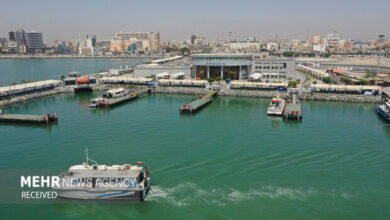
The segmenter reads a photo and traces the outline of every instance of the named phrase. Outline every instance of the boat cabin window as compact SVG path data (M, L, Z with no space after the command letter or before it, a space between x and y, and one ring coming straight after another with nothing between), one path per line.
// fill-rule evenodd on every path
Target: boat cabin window
M137 178L138 182L142 182L144 178L144 174L142 171L138 176Z
M73 172L67 172L66 176L73 176Z
M97 170L98 166L97 165L93 165L93 170Z
M103 98L112 98L113 97L112 93L105 93L104 95L103 93Z

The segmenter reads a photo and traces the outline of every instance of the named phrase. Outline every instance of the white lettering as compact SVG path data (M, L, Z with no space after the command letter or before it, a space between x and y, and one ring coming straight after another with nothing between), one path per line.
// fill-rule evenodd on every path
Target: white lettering
M32 187L36 188L40 186L39 183L40 181L39 176L33 176L32 178L33 184L32 182Z
M24 187L26 185L29 187L31 187L31 178L29 175L26 179L24 176L21 176L21 187Z

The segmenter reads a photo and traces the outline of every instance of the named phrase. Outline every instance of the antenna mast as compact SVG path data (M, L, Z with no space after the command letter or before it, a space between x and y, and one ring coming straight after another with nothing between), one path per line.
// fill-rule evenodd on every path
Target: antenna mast
M88 155L88 147L86 147L86 165L87 163L87 166L89 161L94 162L97 166L98 164L99 163L94 160L89 158Z

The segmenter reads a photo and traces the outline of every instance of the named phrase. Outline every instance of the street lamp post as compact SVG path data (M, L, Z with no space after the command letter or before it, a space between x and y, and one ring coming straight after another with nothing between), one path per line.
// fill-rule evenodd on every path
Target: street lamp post
M379 46L378 53L377 68L375 80L375 86L377 86L378 77L379 73L380 60L381 52L381 46L383 42L385 35L382 34L378 36L379 38L379 42L378 40Z

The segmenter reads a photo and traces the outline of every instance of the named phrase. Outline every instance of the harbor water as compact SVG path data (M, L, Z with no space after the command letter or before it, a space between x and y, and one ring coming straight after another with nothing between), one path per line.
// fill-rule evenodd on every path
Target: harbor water
M8 86L15 82L16 84L20 84L24 81L38 81L50 79L60 80L62 75L63 76L67 77L68 72L76 71L82 74L89 74L107 70L110 69L117 69L121 66L124 67L142 63L149 59L135 58L55 58L43 59L39 58L31 59L0 59L0 86Z
M98 94L64 94L6 108L3 113L40 114L57 111L59 118L58 125L45 126L6 124L0 124L0 169L67 169L72 165L81 163L85 160L84 149L88 146L90 156L102 164L117 164L143 162L151 171L152 189L144 203L112 204L86 203L75 201L70 204L0 204L0 212L3 219L190 219L388 219L390 215L390 168L390 125L375 113L375 105L319 102L303 102L302 108L304 113L302 122L290 121L267 117L266 112L270 100L262 99L217 97L205 108L193 115L179 115L179 106L190 102L196 97L192 96L152 94L109 109L90 109L87 101Z

